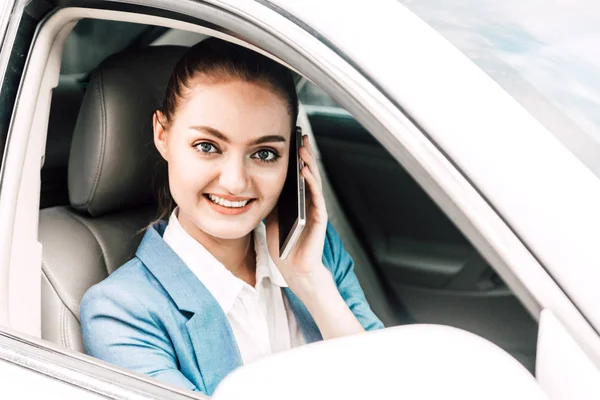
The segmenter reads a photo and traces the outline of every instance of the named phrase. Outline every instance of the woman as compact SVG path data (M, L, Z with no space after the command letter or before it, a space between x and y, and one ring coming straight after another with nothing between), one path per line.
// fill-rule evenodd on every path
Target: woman
M369 307L353 271L353 263L333 228L328 224L319 171L306 136L300 154L306 166L301 170L308 187L307 224L298 242L286 260L279 259L276 203L286 178L290 141L299 109L292 74L278 63L242 47L211 38L190 48L175 67L167 87L162 108L153 115L154 142L168 166L168 201L163 203L162 217L169 217L168 221L159 221L148 228L134 258L85 294L81 307L81 321L85 346L88 354L129 369L148 374L160 380L211 395L220 381L235 368L276 352L314 341L347 335L383 327Z

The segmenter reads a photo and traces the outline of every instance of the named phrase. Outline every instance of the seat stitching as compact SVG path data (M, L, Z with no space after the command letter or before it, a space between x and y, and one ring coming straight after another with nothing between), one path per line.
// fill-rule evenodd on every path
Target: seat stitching
M71 312L63 305L63 326L65 339L66 347L70 349L72 349L72 344L70 336L68 326L69 328L68 316L67 312Z
M66 346L65 344L63 327L64 305L63 303L63 307L60 308L60 316L59 320L60 320L59 326L60 338L60 343L62 346Z
M65 311L66 307L62 303L61 312L61 342L63 346L68 348L68 342L66 336L66 318Z

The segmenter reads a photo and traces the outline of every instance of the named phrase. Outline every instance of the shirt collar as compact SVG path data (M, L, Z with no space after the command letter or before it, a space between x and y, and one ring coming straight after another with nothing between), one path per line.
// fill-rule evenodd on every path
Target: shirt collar
M260 282L261 278L268 276L272 283L280 287L288 287L281 273L273 261L268 250L266 234L266 228L264 223L260 222L253 232L256 256L257 276L257 282Z
M178 208L176 208L171 215L163 236L164 240L211 293L226 314L231 310L237 298L247 284L235 276L226 268L203 246L184 230L177 218ZM266 238L266 227L262 221L254 230L254 243L256 255L256 280L258 284L266 278L270 279L271 283L280 287L287 287L283 277L271 258L268 250Z
M165 241L184 262L187 266L204 285L217 301L225 313L228 313L232 308L236 298L243 288L244 282L237 278L228 270L202 245L185 231L179 222L177 217L178 209L176 208L171 215L163 237Z

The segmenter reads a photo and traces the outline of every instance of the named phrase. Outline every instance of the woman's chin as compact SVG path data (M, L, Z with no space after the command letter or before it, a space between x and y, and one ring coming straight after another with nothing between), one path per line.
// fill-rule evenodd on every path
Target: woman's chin
M230 215L218 212L220 210L215 210L206 203L201 203L189 214L195 226L206 234L219 239L230 240L239 239L244 237L254 230L263 219L261 217L263 213L258 208L259 203L253 204L253 207L245 212L238 215Z
M208 226L206 230L202 229L209 235L219 239L230 240L240 239L244 237L254 230L256 225L249 227L243 226L245 227L239 226L213 226L209 227Z
M205 215L201 217L196 225L200 229L210 236L221 239L230 240L239 239L244 237L254 230L260 222L260 219L252 218L228 218L226 221L221 218L209 218Z

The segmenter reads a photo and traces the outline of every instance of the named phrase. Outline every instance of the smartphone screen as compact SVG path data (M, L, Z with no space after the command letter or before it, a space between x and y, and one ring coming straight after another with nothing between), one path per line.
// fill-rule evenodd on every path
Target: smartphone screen
M304 178L299 174L303 164L299 155L299 149L302 145L302 134L300 126L296 128L292 135L290 142L290 151L287 175L283 188L277 203L279 232L280 258L285 259L291 250L300 235L305 224L305 185Z

